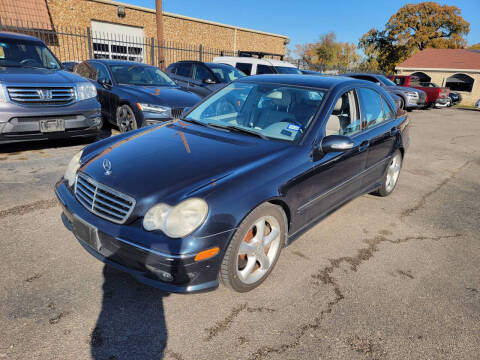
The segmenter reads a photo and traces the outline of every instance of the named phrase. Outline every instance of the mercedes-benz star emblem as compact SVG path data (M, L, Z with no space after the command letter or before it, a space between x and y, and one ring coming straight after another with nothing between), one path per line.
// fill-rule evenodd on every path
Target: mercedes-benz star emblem
M111 163L108 159L104 159L102 164L105 171L105 175L109 176L112 172L111 170L112 166Z

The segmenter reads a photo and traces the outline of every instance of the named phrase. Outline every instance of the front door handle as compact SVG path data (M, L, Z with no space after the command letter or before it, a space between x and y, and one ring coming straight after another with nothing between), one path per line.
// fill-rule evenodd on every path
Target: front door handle
M362 152L368 149L369 145L370 145L370 141L366 140L367 141L363 141L360 145L359 148L359 152Z
M390 135L393 136L397 134L398 134L399 130L395 127L390 130Z

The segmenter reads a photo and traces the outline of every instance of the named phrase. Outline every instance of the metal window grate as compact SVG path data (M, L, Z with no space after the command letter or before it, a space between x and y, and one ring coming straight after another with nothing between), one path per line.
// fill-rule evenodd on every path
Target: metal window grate
M55 87L43 88L21 87L7 87L8 94L11 101L19 103L32 104L64 104L69 103L75 100L75 89L71 87Z
M127 195L123 194L104 185L99 183L86 175L78 172L74 190L77 200L87 209L98 216L115 223L122 224L126 221L132 212L135 206L135 199Z

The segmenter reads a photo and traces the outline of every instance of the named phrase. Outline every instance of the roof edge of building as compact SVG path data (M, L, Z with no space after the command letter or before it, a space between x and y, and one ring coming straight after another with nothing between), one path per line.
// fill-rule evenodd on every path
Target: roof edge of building
M244 31L277 37L288 39L290 38L285 35L278 34L261 31L253 29L245 28L212 21L191 17L168 12L162 11L163 16L167 16L174 17L186 20L198 22L207 24L229 28L236 30ZM123 6L126 8L152 13L157 13L154 9L123 3L118 1L110 0L87 0L89 1L101 3L109 5L118 6Z
M395 67L395 70L408 70L415 71L413 70L420 71L427 71L446 72L471 72L480 73L480 69L466 69L446 68L430 68L412 67L399 66Z

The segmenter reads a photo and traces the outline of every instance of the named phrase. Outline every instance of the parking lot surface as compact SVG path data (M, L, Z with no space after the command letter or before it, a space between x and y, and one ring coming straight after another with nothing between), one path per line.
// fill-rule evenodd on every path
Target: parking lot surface
M480 112L455 109L432 109L412 112L411 141L397 189L387 199L366 195L351 202L316 226L283 251L274 271L258 289L246 294L233 293L222 286L214 292L191 295L167 294L139 283L127 275L107 267L86 253L61 223L61 211L54 198L53 185L61 176L69 160L84 144L77 142L11 145L0 150L0 359L252 359L476 359L480 353L480 143Z

